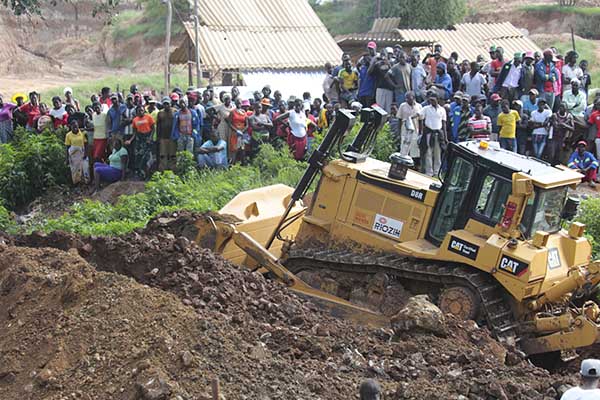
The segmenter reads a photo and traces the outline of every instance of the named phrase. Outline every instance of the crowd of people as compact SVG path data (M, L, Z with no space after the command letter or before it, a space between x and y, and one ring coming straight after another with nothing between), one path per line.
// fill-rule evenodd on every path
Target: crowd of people
M596 180L597 158L600 154L600 97L588 98L592 83L587 60L579 60L577 51L569 51L563 56L554 47L540 52L524 50L507 57L501 47L490 46L488 62L481 55L475 60L461 59L455 51L447 58L443 58L441 45L435 45L432 52L425 54L415 48L408 53L399 46L379 50L376 42L368 42L365 52L354 65L349 54L344 54L339 66L326 65L327 76L323 83L325 103L339 104L343 107L351 107L357 102L362 106L379 105L390 114L390 127L399 151L416 159L422 172L436 177L442 165L443 154L448 143L474 139L487 139L498 141L502 148L548 161L554 165L561 163L581 171L593 187Z
M501 147L525 155L531 155L554 164L562 163L582 172L590 185L595 185L600 149L600 97L587 99L592 84L586 59L579 61L576 51L569 51L564 57L554 48L542 52L522 51L507 59L502 48L493 46L489 50L490 61L484 62L481 56L474 60L461 60L455 51L446 60L439 45L435 45L433 51L424 55L416 48L407 53L399 46L378 50L376 42L369 42L363 55L354 63L349 54L343 54L340 65L326 64L322 96L314 98L307 92L284 100L280 91L274 91L267 85L248 99L242 98L238 87L216 93L213 87L180 89L175 87L170 94L161 98L154 92L141 92L135 84L125 93L105 87L91 97L85 108L75 97L71 88L64 88L64 97L52 97L50 106L42 102L37 92L14 95L11 103L0 97L0 142L8 143L17 125L36 132L63 127L69 130L64 141L74 184L89 179L97 188L101 181L113 182L131 176L146 180L154 170L162 171L176 168L177 151L187 151L193 154L199 168L225 168L236 163L245 163L255 156L263 143L270 143L277 147L288 146L295 160L304 159L314 140L315 133L330 126L340 108L359 109L376 105L388 112L390 129L399 153L413 157L422 173L436 177L443 165L443 155L448 143L472 139L498 140Z
M296 160L303 160L316 131L327 127L333 119L334 106L322 107L321 99L312 100L309 93L304 93L303 97L284 100L279 90L272 93L268 85L253 94L253 99L241 99L238 87L232 87L229 92L221 91L216 96L211 86L204 89L190 87L185 92L175 87L170 95L157 100L154 92L140 92L137 85L132 85L127 94L104 87L98 95L92 95L88 106L82 107L70 88L64 88L64 99L58 96L52 97L52 109L40 101L40 93L16 94L9 103L0 94L0 143L7 143L12 140L14 130L20 126L32 132L40 133L47 129L54 130L64 127L68 131L65 138L66 154L71 170L73 183L77 184L87 179L94 182L96 190L102 182L114 182L129 176L139 179L147 179L153 171L175 170L178 151L187 151L193 154L199 168L223 169L234 163L245 163L256 155L262 143L270 143L277 147L288 146Z

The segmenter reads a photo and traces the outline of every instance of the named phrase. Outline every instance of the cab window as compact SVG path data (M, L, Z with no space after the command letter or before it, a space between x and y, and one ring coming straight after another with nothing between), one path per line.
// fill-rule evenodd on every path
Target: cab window
M436 207L429 230L429 235L431 240L438 243L442 242L449 231L456 228L457 220L467 198L472 177L475 169L472 163L462 158L457 158L453 163L444 181L444 187L441 194Z
M484 219L488 224L495 225L499 222L504 212L505 205L512 191L512 183L506 180L492 175L487 175L483 182L482 188L479 194L475 210L476 214Z

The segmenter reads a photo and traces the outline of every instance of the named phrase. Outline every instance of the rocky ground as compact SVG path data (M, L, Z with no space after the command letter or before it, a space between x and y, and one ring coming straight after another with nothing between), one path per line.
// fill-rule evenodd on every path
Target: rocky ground
M209 396L211 380L219 378L222 396L229 399L357 399L357 387L364 378L371 377L381 382L387 399L557 399L567 386L576 382L576 373L555 375L532 365L493 341L485 328L434 314L441 322L434 332L413 325L410 330L374 329L353 325L326 315L313 304L290 293L283 286L235 266L190 242L174 220L153 221L146 230L115 238L87 238L56 232L48 236L39 234L16 238L5 237L0 246L0 347L0 399L201 399ZM422 299L412 299L407 306L418 307ZM180 222L190 220L186 214Z

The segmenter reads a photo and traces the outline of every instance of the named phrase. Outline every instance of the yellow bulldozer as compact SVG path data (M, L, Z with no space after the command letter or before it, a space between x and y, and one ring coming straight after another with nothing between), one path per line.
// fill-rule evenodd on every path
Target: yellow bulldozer
M411 160L395 154L389 163L368 157L375 143L375 137L387 118L385 111L375 107L361 110L362 127L348 146L348 134L358 116L342 109L320 145L310 156L307 169L296 188L277 185L241 193L219 212L235 216L238 223L209 218L197 222L198 232L197 242L218 252L231 261L281 280L293 290L310 297L340 316L375 325L389 324L389 316L394 310L393 293L398 284L414 293L427 293L445 313L486 324L499 341L516 346L528 355L567 351L594 344L600 337L600 306L593 300L600 277L600 262L591 261L591 245L584 235L584 224L571 222L577 211L578 200L569 196L568 189L581 181L581 175L570 169L552 166L542 161L500 149L496 142L472 141L449 145L446 151L444 175L436 179L410 170Z

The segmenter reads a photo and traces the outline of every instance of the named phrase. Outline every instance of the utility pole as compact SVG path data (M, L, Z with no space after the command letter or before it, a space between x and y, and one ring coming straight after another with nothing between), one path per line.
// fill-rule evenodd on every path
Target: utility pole
M381 0L376 0L376 18L381 18Z
M171 0L162 0L167 6L166 34L165 43L165 64L164 68L165 80L165 95L168 95L170 91L170 68L169 64L170 52L171 24L172 16L172 7Z
M199 88L201 87L201 73L200 60L199 37L199 15L198 4L199 0L194 0L194 18L195 50L196 72L197 83L196 87Z

